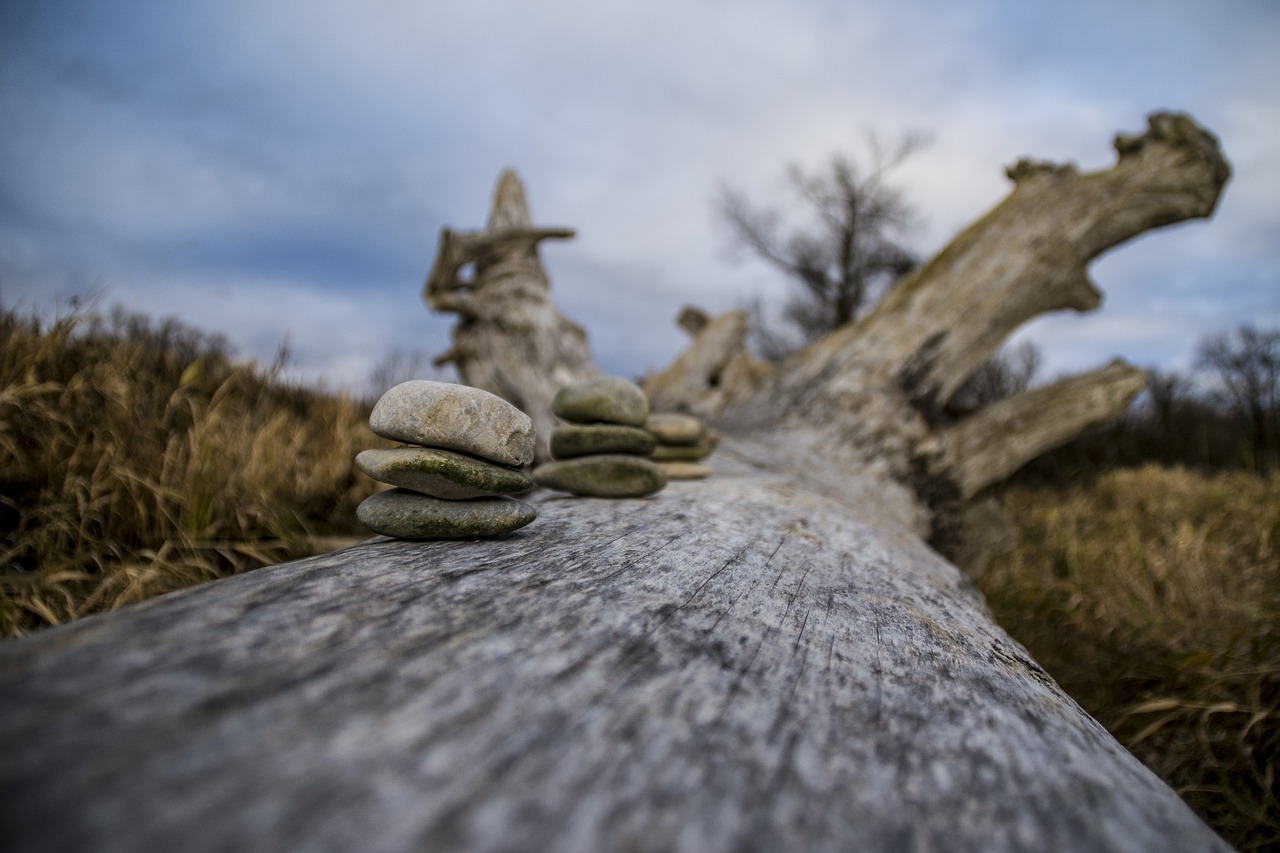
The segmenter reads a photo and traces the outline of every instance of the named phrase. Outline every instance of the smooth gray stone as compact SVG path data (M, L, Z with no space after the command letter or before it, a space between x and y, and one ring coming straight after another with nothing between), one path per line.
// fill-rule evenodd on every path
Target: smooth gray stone
M650 414L645 424L644 428L653 435L658 443L672 445L693 445L704 439L707 434L706 426L699 420L691 416L672 413Z
M667 483L667 477L657 465L645 458L632 455L607 454L581 457L543 464L534 470L533 478L541 486L582 496L597 497L643 497L660 491Z
M608 376L569 384L560 388L552 402L552 413L571 423L592 423L599 422L643 427L649 415L648 399L638 386L620 377Z
M509 466L521 467L534 461L535 435L531 419L513 405L486 391L461 385L424 380L413 380L398 385L387 391L375 406L370 418L370 426L376 434L394 440L467 453Z
M449 539L496 536L512 532L528 524L536 518L537 513L530 505L510 497L489 497L463 501L439 499L403 489L394 489L373 494L357 507L357 516L361 523L376 533L402 539Z
M367 475L377 481L439 498L455 500L525 492L534 487L532 479L523 472L452 451L423 447L402 447L390 449L372 449L363 451L356 456L355 465Z
M581 424L556 427L551 434L550 451L554 459L565 459L587 455L617 453L646 456L654 450L656 443L653 436L647 431L634 427L611 424Z

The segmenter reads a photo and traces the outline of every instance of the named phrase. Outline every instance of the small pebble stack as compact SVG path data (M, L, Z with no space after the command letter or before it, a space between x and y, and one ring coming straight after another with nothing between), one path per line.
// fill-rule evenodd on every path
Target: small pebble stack
M711 474L711 468L701 461L713 452L718 442L718 436L708 431L701 421L691 416L665 413L649 415L644 428L656 439L656 447L651 457L667 475L669 479L703 479Z
M535 469L532 477L541 486L582 496L619 498L648 496L659 491L667 484L667 477L657 465L646 458L655 448L655 440L643 427L648 417L648 400L639 386L618 377L604 377L563 386L552 402L552 413L570 424L555 427L550 438L550 451L554 460Z
M443 539L499 536L529 524L537 515L530 505L505 495L526 492L534 486L530 477L518 469L533 462L535 439L532 420L520 410L495 395L468 386L415 379L393 387L375 404L369 424L376 434L408 445L390 449L365 450L356 456L356 466L373 479L398 487L374 494L359 505L356 517L375 533L403 539Z

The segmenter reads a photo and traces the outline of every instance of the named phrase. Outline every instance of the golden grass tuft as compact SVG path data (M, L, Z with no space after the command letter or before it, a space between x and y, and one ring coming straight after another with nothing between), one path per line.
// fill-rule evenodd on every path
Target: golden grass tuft
M137 317L66 316L45 328L38 320L0 312L0 635L15 635L248 569L325 550L332 536L360 537L353 510L374 485L353 471L353 454L378 442L367 428L367 411L353 400L287 385L274 372L231 362L222 343L170 322L156 327Z
M1002 499L1020 531L1019 548L995 562L977 578L1000 622L1090 712L1134 753L1175 788L1203 818L1242 850L1261 850L1280 844L1280 599L1280 474L1263 477L1242 473L1207 475L1152 466L1106 473L1088 484L1062 489L1009 488Z

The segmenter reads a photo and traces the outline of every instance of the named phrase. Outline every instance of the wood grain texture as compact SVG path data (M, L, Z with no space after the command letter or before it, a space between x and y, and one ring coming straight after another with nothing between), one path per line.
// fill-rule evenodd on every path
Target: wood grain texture
M721 453L712 480L676 484L650 499L613 501L541 497L539 521L501 541L428 543L375 540L333 554L272 567L0 645L0 797L6 846L23 851L778 850L1228 850L1181 801L1085 714L998 628L963 576L908 533L885 525L874 505L851 509Z

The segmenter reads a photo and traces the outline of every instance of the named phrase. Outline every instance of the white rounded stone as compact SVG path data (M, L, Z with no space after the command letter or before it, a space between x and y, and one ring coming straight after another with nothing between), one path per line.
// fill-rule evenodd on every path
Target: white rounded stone
M488 392L467 386L424 380L411 380L389 389L376 404L370 418L370 428L380 436L413 444L459 451L513 467L521 467L532 462L535 450L534 424L527 415L506 401Z

